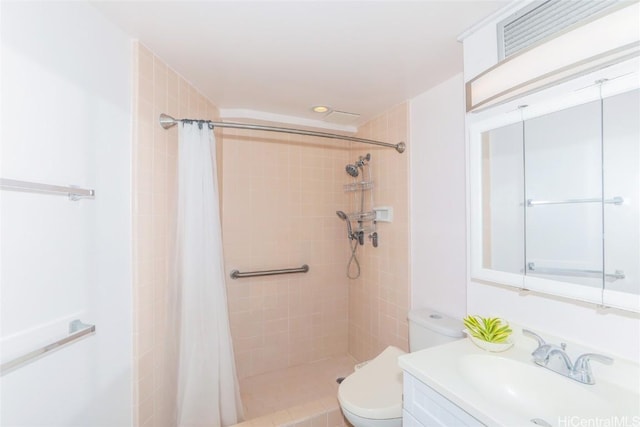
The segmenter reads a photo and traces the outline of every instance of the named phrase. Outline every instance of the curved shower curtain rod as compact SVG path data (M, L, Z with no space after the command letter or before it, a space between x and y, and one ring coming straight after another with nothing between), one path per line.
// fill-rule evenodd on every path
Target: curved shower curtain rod
M160 124L164 129L168 129L182 121L194 121L208 124L215 127L257 130L286 133L334 139L338 139L387 147L393 148L400 153L404 152L406 148L405 142L401 142L394 144L373 140L342 135L329 133L282 127L276 127L252 124L228 122L218 122L206 120L176 119L166 114L162 113L159 117Z

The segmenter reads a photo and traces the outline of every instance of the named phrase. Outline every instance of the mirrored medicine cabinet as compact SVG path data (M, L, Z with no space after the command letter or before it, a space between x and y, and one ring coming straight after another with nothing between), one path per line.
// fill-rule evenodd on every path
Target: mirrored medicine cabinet
M632 311L640 311L640 90L634 89L607 94L598 88L591 91L594 95L527 112L522 110L469 123L469 139L471 278Z

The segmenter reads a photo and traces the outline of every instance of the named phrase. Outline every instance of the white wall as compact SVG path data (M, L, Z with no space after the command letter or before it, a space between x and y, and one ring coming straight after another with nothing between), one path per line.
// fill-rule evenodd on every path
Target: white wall
M596 349L600 352L639 362L640 358L640 322L637 315L609 309L601 312L596 310L594 305L530 293L521 294L516 290L470 281L468 289L468 312L483 315L499 316L540 333L543 337L548 333L585 346Z
M498 36L495 24L501 21L527 6L535 0L513 0L504 7L496 11L470 28L464 33L459 36L458 40L464 42L464 81L467 82L498 63L499 59L499 54L497 48Z
M69 320L77 318L97 326L97 334L5 375L1 378L0 424L8 426L131 426L132 396L131 202L131 41L119 30L103 19L93 7L82 3L2 2L2 63L2 177L61 185L71 184L96 189L96 199L73 202L61 196L4 191L0 193L2 246L1 319L2 361L65 336Z
M410 101L411 179L411 282L412 308L425 306L461 318L466 314L466 201L464 107L464 90L462 74L458 74Z

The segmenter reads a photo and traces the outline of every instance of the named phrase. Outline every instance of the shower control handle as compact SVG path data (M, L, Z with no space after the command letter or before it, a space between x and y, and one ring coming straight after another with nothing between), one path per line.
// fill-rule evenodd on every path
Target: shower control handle
M373 247L378 247L378 236L377 232L374 232L369 235L370 239L371 237Z

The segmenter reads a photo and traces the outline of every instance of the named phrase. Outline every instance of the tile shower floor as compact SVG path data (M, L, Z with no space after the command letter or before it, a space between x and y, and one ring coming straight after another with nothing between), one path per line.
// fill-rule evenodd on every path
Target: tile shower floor
M346 355L298 366L245 378L240 380L240 389L245 412L245 419L249 420L309 402L324 398L337 396L338 385L335 378L348 376L353 371L356 361L350 356Z

